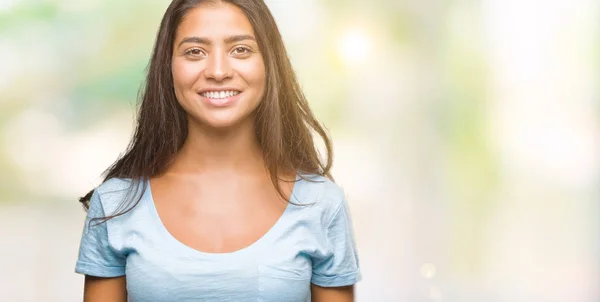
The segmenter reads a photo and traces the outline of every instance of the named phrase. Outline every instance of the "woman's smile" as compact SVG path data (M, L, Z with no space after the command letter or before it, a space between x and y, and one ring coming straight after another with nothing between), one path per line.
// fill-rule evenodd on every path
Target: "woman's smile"
M204 102L208 105L216 107L226 107L232 105L238 101L241 97L242 91L237 90L228 88L222 89L206 89L199 93L198 94L203 102Z

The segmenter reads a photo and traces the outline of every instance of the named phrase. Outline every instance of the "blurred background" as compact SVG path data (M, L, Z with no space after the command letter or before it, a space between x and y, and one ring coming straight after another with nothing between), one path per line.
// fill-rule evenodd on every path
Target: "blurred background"
M351 205L363 276L357 287L357 301L570 301L585 302L600 301L599 137L600 127L600 4L593 0L442 0L266 0L279 25L298 76L316 114L330 129L335 148L334 176L346 192ZM81 301L83 277L73 273L85 214L76 199L101 182L101 173L124 151L132 130L138 90L144 74L160 19L169 1L113 0L0 0L0 296L2 301Z

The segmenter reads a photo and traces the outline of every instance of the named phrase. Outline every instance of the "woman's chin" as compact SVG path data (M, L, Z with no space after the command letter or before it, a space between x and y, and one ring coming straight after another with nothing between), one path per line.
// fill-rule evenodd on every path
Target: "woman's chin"
M194 118L195 124L201 128L209 129L216 131L223 131L235 129L240 126L247 125L251 127L254 123L248 123L247 120L249 119L244 119L238 116L216 115L209 116L204 116L201 118Z

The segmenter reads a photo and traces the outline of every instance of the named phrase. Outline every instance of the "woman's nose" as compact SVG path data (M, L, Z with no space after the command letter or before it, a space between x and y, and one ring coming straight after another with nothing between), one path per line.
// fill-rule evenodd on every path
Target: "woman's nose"
M232 73L228 55L223 53L215 52L208 56L207 61L208 61L206 66L205 73L205 77L208 78L213 79L217 81L222 81L227 78L231 77Z

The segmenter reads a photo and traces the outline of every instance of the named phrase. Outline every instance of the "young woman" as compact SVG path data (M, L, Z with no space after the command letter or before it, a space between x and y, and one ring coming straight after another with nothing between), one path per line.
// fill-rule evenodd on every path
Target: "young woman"
M347 202L341 189L330 180L331 150L329 138L321 125L315 120L298 84L273 17L262 0L174 0L165 13L157 36L139 109L136 130L127 152L108 169L104 182L80 200L88 211L75 271L85 275L84 301L317 301L338 302L353 301L353 286L361 278ZM312 140L311 130L322 136L328 153L327 160L322 162Z

